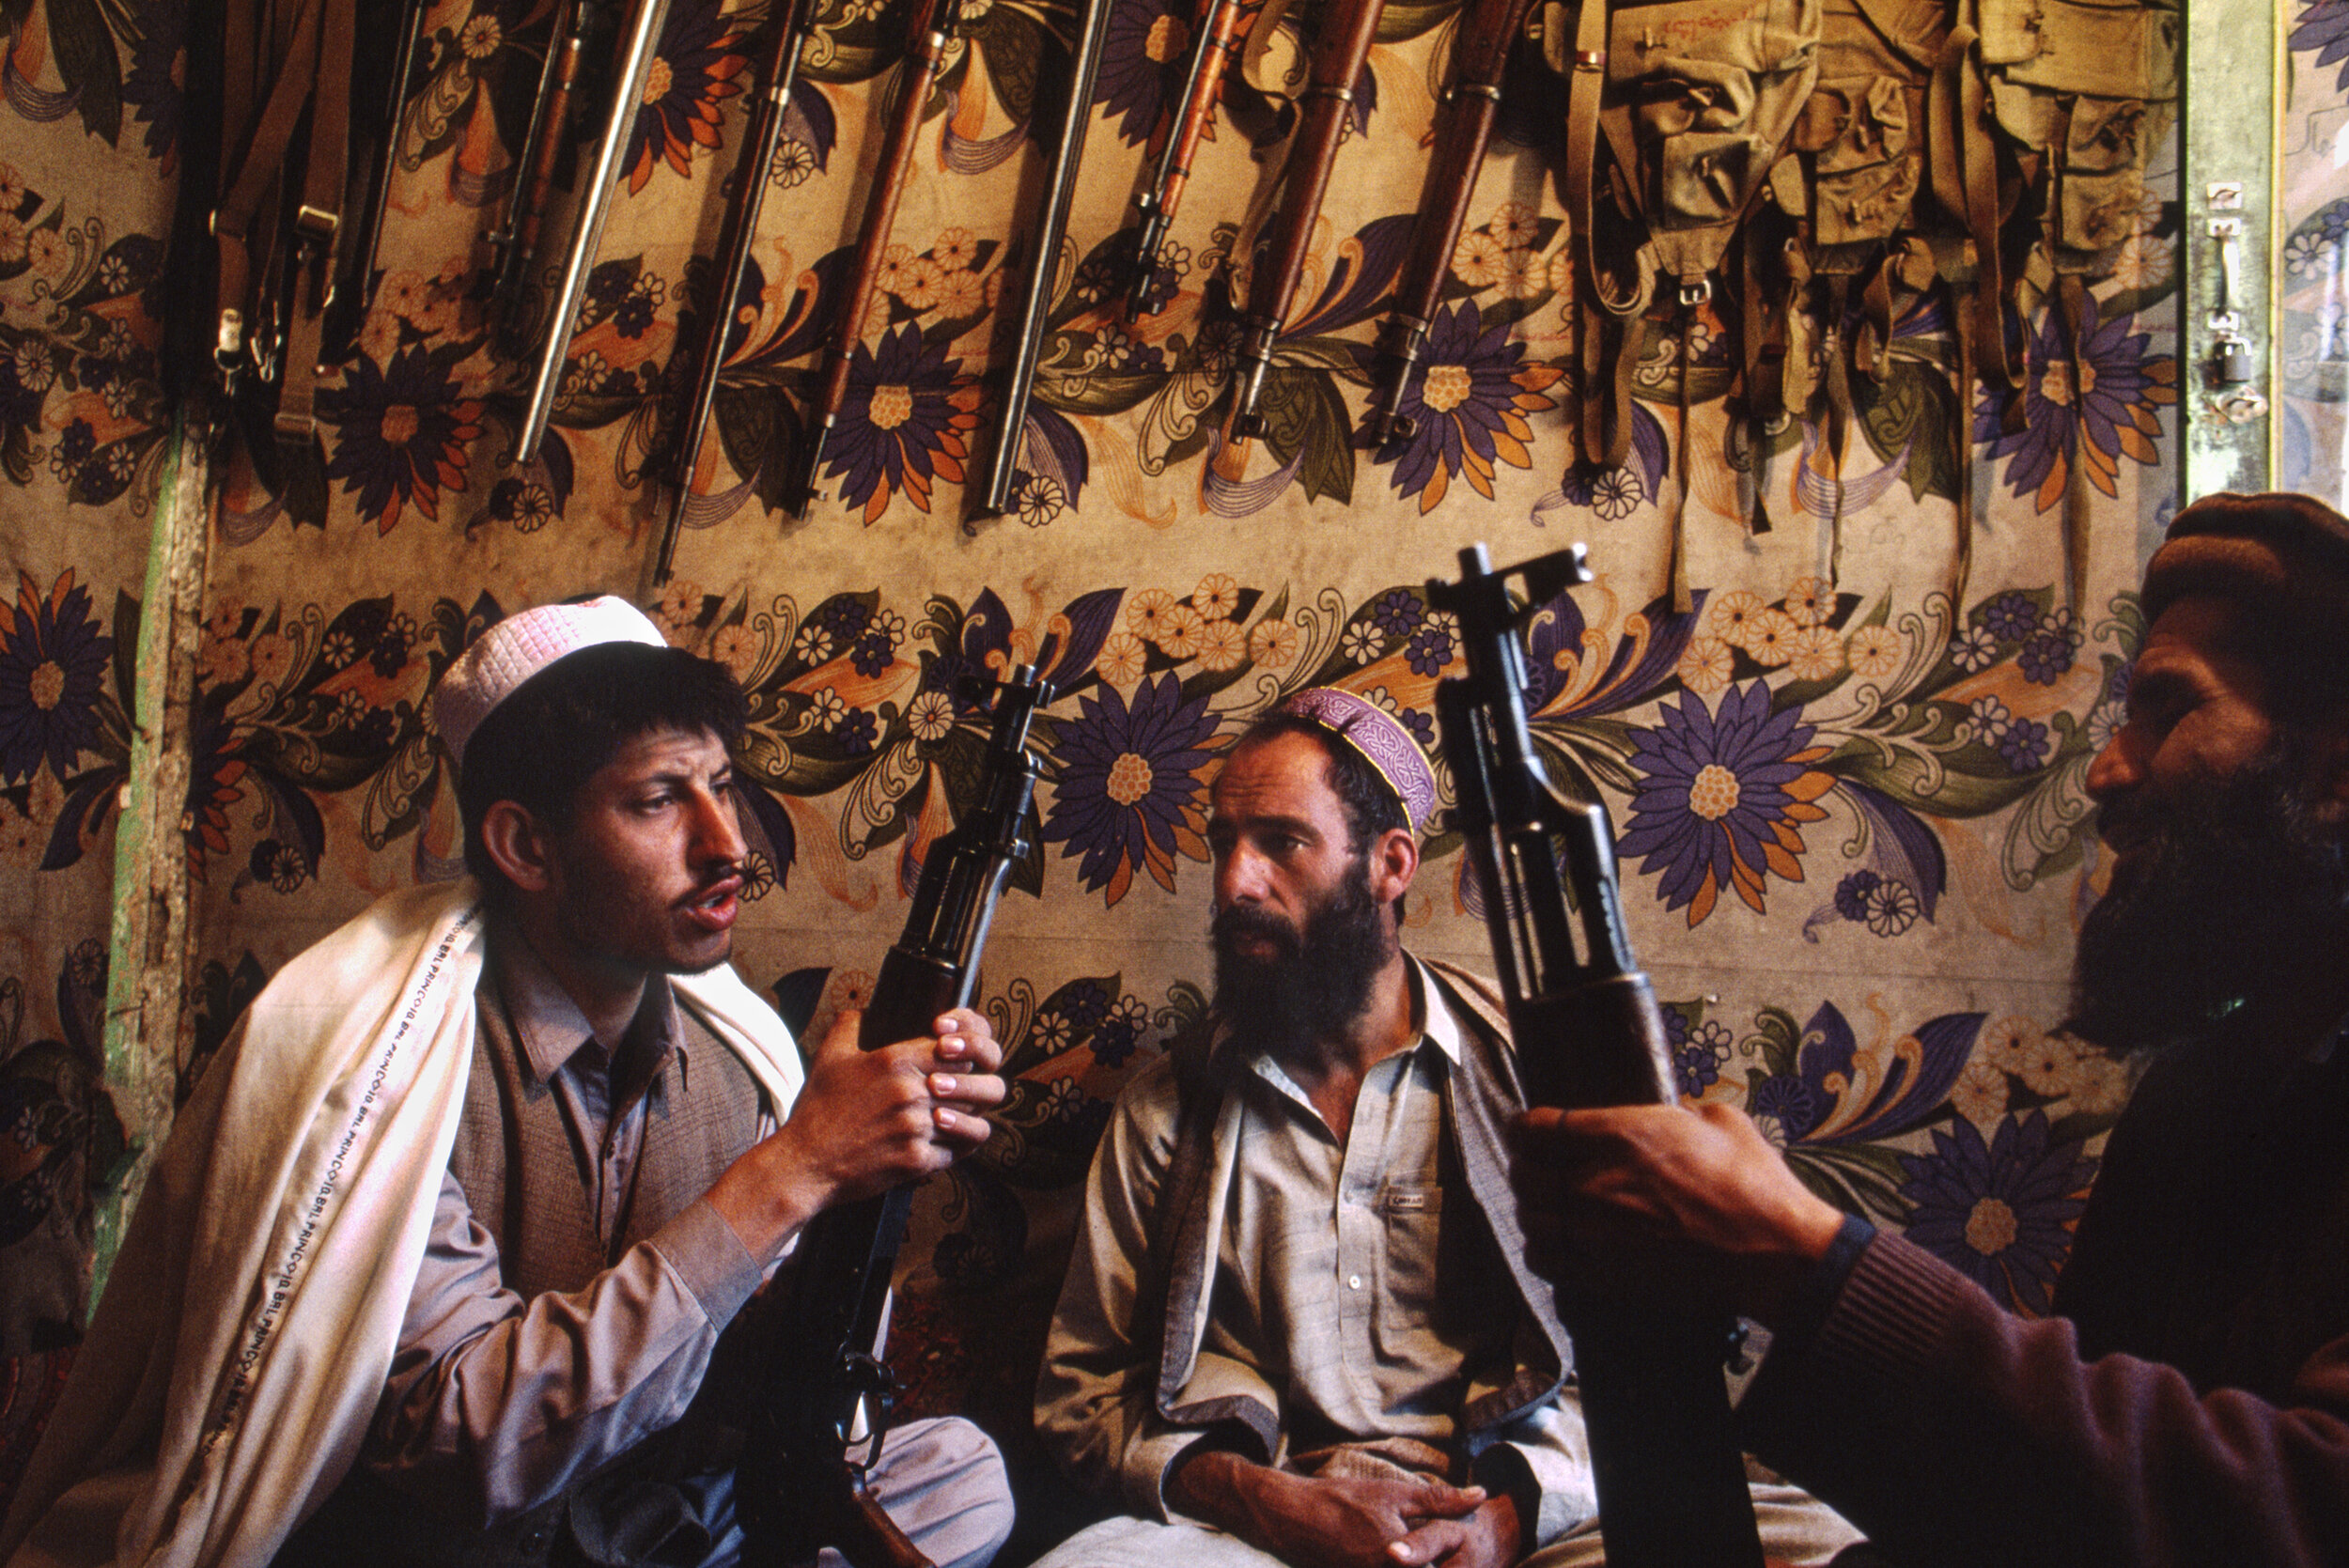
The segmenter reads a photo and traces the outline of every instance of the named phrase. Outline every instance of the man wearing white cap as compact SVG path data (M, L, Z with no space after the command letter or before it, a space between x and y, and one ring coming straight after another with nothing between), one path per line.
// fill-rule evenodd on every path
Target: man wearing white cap
M1038 1389L1038 1426L1075 1479L1126 1511L1066 1541L1037 1568L1269 1568L1273 1564L1596 1564L1602 1552L1588 1448L1565 1372L1572 1356L1547 1282L1530 1269L1506 1169L1504 1127L1522 1106L1501 1000L1486 979L1405 952L1397 929L1437 792L1428 759L1397 719L1357 694L1321 687L1296 693L1239 739L1215 784L1207 835L1215 859L1216 1002L1206 1025L1129 1082L1099 1146ZM1855 1532L1800 1492L1756 1488L1766 1541L1781 1561L1822 1561Z
M53 1426L31 1463L0 1542L8 1563L727 1564L742 1550L731 1496L742 1384L723 1334L817 1211L941 1168L984 1140L1001 1054L983 1018L962 1010L937 1020L935 1035L863 1053L844 1018L803 1073L787 1030L727 966L743 860L727 759L746 720L743 696L723 668L668 645L641 613L608 598L521 613L487 631L449 671L436 697L439 729L459 771L471 879L390 896L287 966L253 1005L181 1113L145 1193ZM894 1430L870 1479L877 1498L941 1568L983 1565L1010 1530L1001 1458L968 1422L938 1421Z

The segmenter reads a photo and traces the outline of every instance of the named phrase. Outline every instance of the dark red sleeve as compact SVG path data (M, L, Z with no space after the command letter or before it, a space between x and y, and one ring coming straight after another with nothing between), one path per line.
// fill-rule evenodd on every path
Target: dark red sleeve
M2010 1315L1957 1271L1898 1237L1880 1234L1866 1247L1813 1335L1791 1356L1768 1359L1741 1408L1748 1445L1764 1460L1834 1506L1903 1563L2000 1564L2000 1568L2222 1564L2236 1568L2349 1563L2349 1334L2329 1343L2301 1368L2285 1408L2229 1389L2201 1396L2173 1369L2117 1355L2084 1363L2068 1321Z

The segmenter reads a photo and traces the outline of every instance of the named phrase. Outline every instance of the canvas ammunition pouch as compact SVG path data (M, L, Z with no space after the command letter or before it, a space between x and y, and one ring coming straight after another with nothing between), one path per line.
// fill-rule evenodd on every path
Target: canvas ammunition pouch
M2058 272L2085 271L2092 257L2129 239L2143 201L2143 178L2149 151L2165 136L2178 94L2179 14L2170 0L1981 0L1981 59L1997 124L2017 143L2044 155L2043 177L2053 184L2046 207L2051 259Z

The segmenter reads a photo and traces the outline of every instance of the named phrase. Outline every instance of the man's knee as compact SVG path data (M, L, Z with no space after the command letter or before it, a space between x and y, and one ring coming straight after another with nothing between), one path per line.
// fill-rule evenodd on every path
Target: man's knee
M995 1441L974 1424L958 1417L909 1421L890 1429L868 1480L878 1501L938 1568L982 1568L1008 1538L1014 1523L1014 1506L1004 1462Z

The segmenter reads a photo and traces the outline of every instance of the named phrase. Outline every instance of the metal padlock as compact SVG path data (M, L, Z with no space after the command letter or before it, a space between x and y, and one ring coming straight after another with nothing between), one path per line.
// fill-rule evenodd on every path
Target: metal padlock
M2253 380L2255 372L2254 361L2248 343L2239 338L2222 337L2215 341L2215 361L2213 368L2213 381L2216 386L2226 387L2242 385Z

